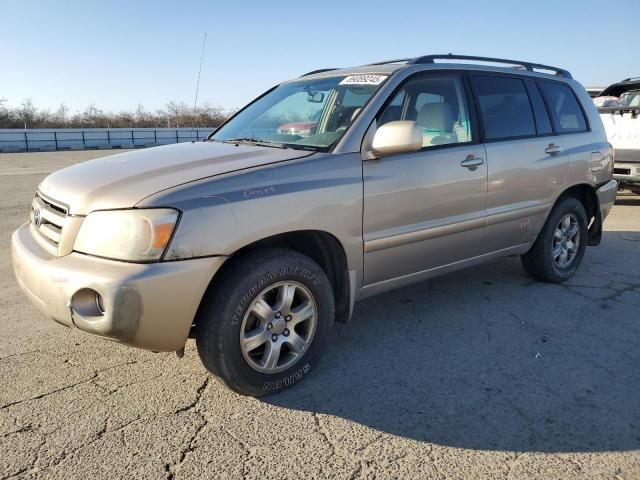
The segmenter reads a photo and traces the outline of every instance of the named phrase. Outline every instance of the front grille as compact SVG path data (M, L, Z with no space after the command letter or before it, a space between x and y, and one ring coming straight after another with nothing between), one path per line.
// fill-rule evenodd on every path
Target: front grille
M40 193L36 193L32 203L32 208L30 216L31 228L38 243L46 250L53 255L58 255L59 245L62 237L62 233L67 217L68 209L59 203L43 197Z
M614 168L614 174L625 175L630 175L631 173L631 169L627 168Z

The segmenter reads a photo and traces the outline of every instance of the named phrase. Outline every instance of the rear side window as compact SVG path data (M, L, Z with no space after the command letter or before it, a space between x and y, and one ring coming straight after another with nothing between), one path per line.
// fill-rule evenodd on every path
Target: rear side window
M569 86L559 83L543 81L538 81L539 86L546 101L550 111L556 132L561 133L583 132L587 130L587 124L582 110L573 92Z
M470 77L484 125L486 140L492 140L531 136L536 135L534 116L524 83L521 79L493 76L485 76L475 75Z

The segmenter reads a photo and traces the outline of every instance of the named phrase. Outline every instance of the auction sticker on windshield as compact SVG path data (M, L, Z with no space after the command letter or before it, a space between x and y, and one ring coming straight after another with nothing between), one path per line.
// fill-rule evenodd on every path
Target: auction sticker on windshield
M340 85L378 85L384 81L388 77L384 75L352 75L344 78L340 83Z

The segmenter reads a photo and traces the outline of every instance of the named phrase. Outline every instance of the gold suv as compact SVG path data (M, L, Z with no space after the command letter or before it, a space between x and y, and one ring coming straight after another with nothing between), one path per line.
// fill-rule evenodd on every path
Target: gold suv
M571 277L580 265L586 246L600 243L602 223L614 202L617 184L612 179L613 155L597 110L584 88L564 69L526 62L478 57L431 55L350 68L318 70L274 87L237 113L204 142L170 145L101 158L55 172L40 184L33 200L31 218L13 234L12 249L16 277L25 293L45 314L62 324L146 350L182 352L188 336L195 336L200 357L207 368L233 390L256 396L278 391L299 381L317 366L334 321L347 322L358 299L506 255L521 255L525 271L541 281L561 282Z

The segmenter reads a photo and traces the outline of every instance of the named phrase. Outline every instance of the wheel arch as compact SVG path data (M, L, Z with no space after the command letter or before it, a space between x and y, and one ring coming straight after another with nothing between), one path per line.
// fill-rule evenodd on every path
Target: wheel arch
M588 240L587 245L594 246L600 244L602 233L602 221L599 207L599 203L595 187L587 183L579 183L566 188L558 197L554 203L553 207L550 211L563 199L567 197L573 197L580 201L585 209L587 216L588 226Z
M352 290L348 267L346 252L340 241L333 235L325 231L317 230L299 230L280 233L254 241L240 248L228 256L221 268L215 273L201 301L201 305L208 293L233 265L237 259L254 250L264 248L286 248L294 250L312 259L323 269L329 280L334 294L336 322L345 323L350 319L355 291ZM191 337L194 333L192 328Z

